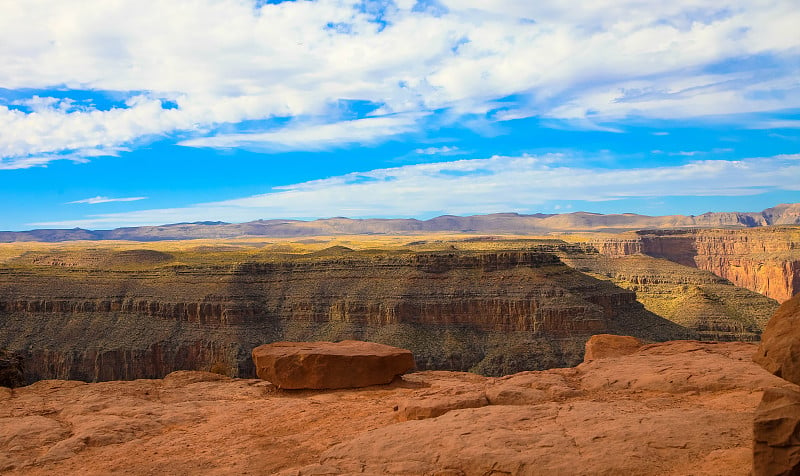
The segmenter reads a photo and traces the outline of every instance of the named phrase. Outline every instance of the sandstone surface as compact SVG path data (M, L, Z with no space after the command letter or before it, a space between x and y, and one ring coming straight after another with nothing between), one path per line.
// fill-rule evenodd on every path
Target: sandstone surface
M456 372L428 371L407 374L393 384L346 390L281 390L264 380L230 378L205 372L175 372L160 380L113 381L97 383L49 380L14 389L0 389L0 472L11 475L87 474L159 474L332 475L337 474L468 475L500 474L649 475L748 475L752 465L752 416L765 387L780 387L797 391L797 387L764 371L750 360L755 344L689 342L650 344L629 355L597 360L571 368L525 372L498 378ZM503 394L503 390L526 394L530 401L488 399L480 407L453 409L438 416L417 420L399 421L402 402L442 401L451 398Z
M325 389L356 388L389 383L398 376L414 368L413 354L408 350L376 343L347 340L339 342L280 342L262 345L253 349L252 353L257 375L283 389Z
M767 325L757 352L754 356L754 360L767 370L776 375L796 384L800 384L800 294L781 305Z

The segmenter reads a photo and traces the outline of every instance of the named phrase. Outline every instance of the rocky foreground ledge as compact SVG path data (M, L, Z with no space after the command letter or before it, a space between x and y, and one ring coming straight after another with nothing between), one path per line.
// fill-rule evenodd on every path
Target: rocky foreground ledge
M179 371L163 379L90 383L49 380L16 389L0 388L0 471L11 475L64 474L249 474L318 475L351 474L460 475L517 474L748 475L752 468L753 413L766 387L799 388L767 372L750 360L757 347L752 344L676 341L645 346L626 356L597 358L573 368L521 373L496 379L457 372L430 371L407 374L389 384L349 390L282 390L263 380L229 378L210 373Z

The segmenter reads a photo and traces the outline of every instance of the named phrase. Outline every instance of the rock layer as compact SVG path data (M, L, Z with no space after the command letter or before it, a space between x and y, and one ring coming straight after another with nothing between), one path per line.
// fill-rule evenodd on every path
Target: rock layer
M588 249L561 252L562 259L572 267L610 281L616 285L635 292L637 300L643 304L647 310L692 330L702 340L725 341L759 341L762 330L778 306L776 301L753 291L732 285L729 281L710 272L670 261L641 254L629 255L603 255Z
M25 384L22 362L20 357L10 352L6 351L0 350L0 387L9 387L11 388L21 386Z
M72 256L55 261L82 264L68 267L52 265L53 257L42 261L31 255L0 268L0 346L21 354L25 360L26 380L65 378L91 381L161 377L174 370L191 369L220 372L232 376L255 376L250 350L260 344L281 341L305 341L357 339L378 342L412 350L419 369L475 370L492 375L580 363L586 338L595 333L624 333L655 340L693 336L692 332L649 313L636 302L635 294L567 267L554 254L538 251L346 252L336 249L323 253L294 256L267 255L244 262L227 261L213 254L200 264L161 263L132 267L128 263L112 269L89 267L94 261ZM192 260L174 253L175 259Z
M405 349L369 342L347 340L335 343L329 342L279 342L260 346L253 349L252 353L257 375L283 389L325 389L356 388L389 383L396 377L414 368L414 360L411 352Z
M800 291L800 227L770 227L766 228L731 230L653 230L637 232L635 237L623 239L616 238L599 240L593 242L600 252L612 256L621 256L641 253L650 256L671 260L681 264L706 270L731 281L737 285L765 295L782 302L787 300Z

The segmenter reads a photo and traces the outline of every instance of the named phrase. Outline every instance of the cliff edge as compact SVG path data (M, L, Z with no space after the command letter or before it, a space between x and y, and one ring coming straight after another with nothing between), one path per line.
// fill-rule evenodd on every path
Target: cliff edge
M516 474L748 475L752 463L752 415L765 387L798 388L760 368L750 360L755 344L675 341L644 346L628 355L596 359L576 367L527 372L496 378L456 372L428 371L408 374L391 384L351 390L311 391L284 391L263 380L228 378L212 373L179 371L158 380L114 381L90 384L74 381L50 380L15 389L0 388L0 471L10 475L81 474L280 474L284 475L359 474L428 474L449 475Z

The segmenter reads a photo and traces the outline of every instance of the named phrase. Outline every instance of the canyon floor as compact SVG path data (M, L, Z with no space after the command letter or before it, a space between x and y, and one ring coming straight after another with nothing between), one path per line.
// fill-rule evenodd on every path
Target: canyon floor
M317 475L350 474L462 475L542 474L625 475L747 475L751 471L753 412L765 387L798 388L753 364L754 343L673 341L645 346L627 356L592 360L576 367L524 372L497 378L457 372L433 371L409 373L389 385L349 390L321 391L284 391L263 380L229 378L208 372L177 371L161 379L89 383L47 379L16 389L0 388L0 472L11 475L78 474L250 474Z

